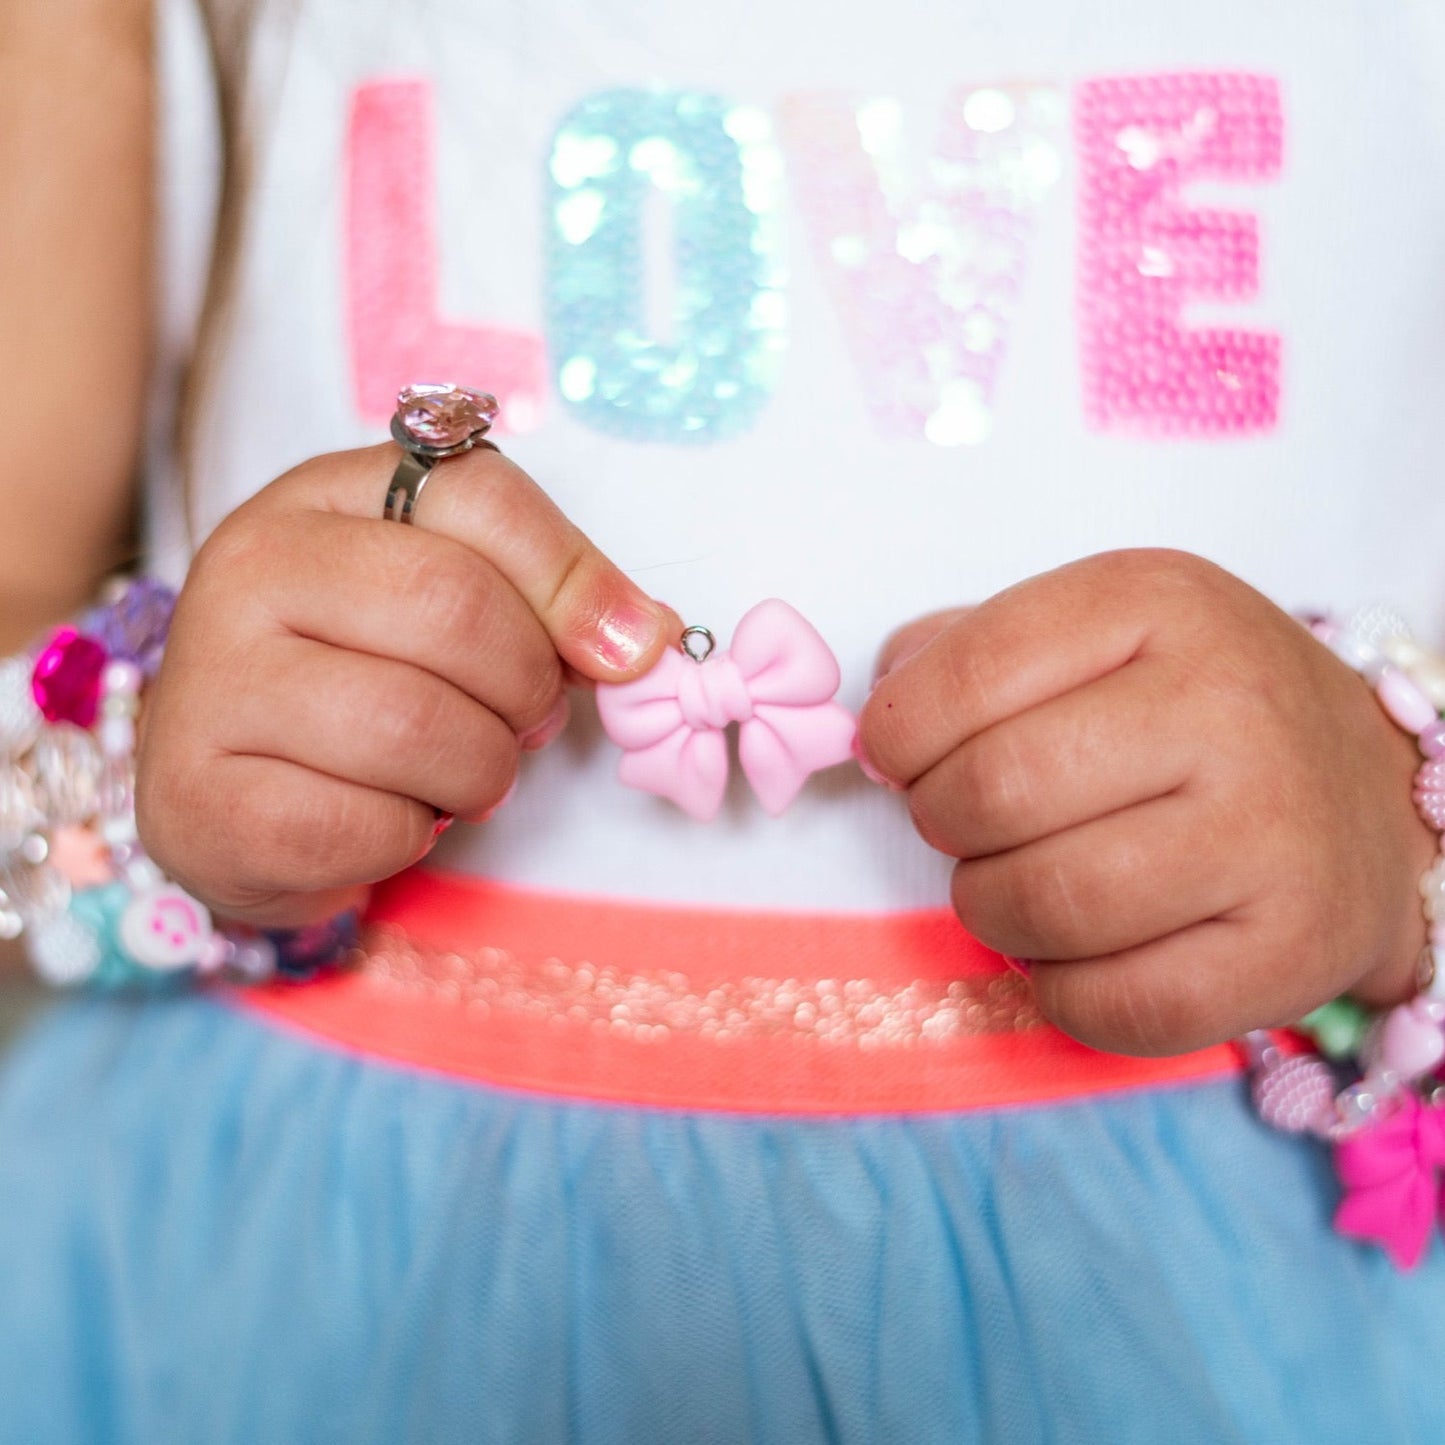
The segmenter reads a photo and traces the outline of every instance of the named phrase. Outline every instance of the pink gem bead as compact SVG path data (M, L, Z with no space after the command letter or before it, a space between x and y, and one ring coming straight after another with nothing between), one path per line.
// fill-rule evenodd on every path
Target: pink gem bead
M398 395L398 414L403 428L421 446L443 449L459 446L490 429L500 409L494 396L450 384L419 384L405 389Z
M1261 1117L1268 1125L1284 1132L1326 1134L1336 1121L1334 1077L1326 1064L1314 1056L1276 1057L1257 1071L1252 1088L1254 1102Z
M1436 708L1420 687L1413 682L1407 674L1392 666L1387 666L1382 672L1376 685L1376 694L1385 711L1398 725L1413 734L1419 735L1440 719Z
M1445 721L1437 720L1421 732L1418 738L1418 744L1425 757L1433 759L1445 756Z
M88 729L94 724L100 700L102 676L107 660L105 648L94 639L67 627L56 632L37 660L32 675L32 690L35 702L50 723L67 722Z
M1416 1000L1392 1009L1384 1022L1380 1046L1381 1063L1387 1071L1404 1081L1413 1081L1429 1073L1445 1056L1445 1035L1424 1001Z

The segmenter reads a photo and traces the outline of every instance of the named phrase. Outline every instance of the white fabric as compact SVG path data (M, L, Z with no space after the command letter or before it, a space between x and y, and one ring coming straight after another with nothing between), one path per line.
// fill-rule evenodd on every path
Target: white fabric
M1166 544L1210 556L1288 606L1392 600L1435 636L1445 623L1445 494L1438 459L1445 356L1445 196L1440 91L1419 59L1420 5L1357 0L1070 3L1066 0L896 0L886 8L772 0L697 7L628 0L310 4L278 53L260 157L237 325L210 412L196 506L203 528L302 457L377 439L353 405L343 282L344 138L350 96L358 83L394 75L429 76L435 87L440 140L442 312L544 332L541 226L551 134L582 96L621 85L659 84L731 95L771 114L789 92L839 87L898 99L921 167L951 87L1027 79L1071 90L1089 77L1189 70L1251 71L1281 81L1286 155L1279 180L1190 194L1259 216L1262 238L1261 295L1208 315L1284 338L1280 423L1266 435L1230 440L1131 440L1086 426L1076 325L1077 163L1065 129L1062 178L1044 203L987 441L958 449L880 437L791 194L784 189L792 316L782 386L754 428L736 440L688 449L598 435L550 395L541 428L505 445L612 557L686 617L724 635L753 602L775 594L795 604L835 647L844 668L843 702L861 704L878 644L898 623L1103 548ZM942 903L948 867L912 834L902 804L845 769L815 781L783 819L769 820L740 787L711 827L615 782L616 755L582 708L568 736L525 764L518 795L492 824L452 834L439 857L447 865L568 892L788 907L875 910ZM194 178L171 197L179 237L204 227L207 138L189 125L199 50L174 36L174 163ZM187 550L164 458L158 459L152 530L161 570L180 573ZM177 265L170 314L196 278Z

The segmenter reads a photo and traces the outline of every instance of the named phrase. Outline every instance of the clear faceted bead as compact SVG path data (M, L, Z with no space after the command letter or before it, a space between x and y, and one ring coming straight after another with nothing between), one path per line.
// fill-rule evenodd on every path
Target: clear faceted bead
M402 390L398 398L398 414L402 427L421 446L443 449L458 446L490 429L500 409L494 396L451 384L419 384Z
M18 756L28 749L38 732L41 722L41 715L34 701L31 683L31 664L27 658L13 657L0 661L0 755Z
M30 778L20 767L0 762L0 856L19 852L26 838L44 821Z
M101 946L92 931L69 913L62 913L31 928L28 941L28 952L33 966L42 979L56 987L71 987L82 983L94 973L101 960Z
M98 745L88 732L67 724L59 724L45 731L35 745L33 760L37 796L51 826L69 826L87 821L98 812L100 787L104 761Z
M0 868L0 889L8 898L10 907L24 918L29 926L64 912L69 907L72 891L67 879L57 870L48 866L31 867L23 866L14 868Z
M1384 652L1388 650L1388 644L1398 639L1409 641L1412 635L1408 621L1400 611L1386 604L1370 604L1359 609L1351 616L1346 629L1372 649Z

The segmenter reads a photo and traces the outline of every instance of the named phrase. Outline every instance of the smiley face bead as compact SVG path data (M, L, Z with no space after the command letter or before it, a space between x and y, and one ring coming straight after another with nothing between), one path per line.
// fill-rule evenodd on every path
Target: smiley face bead
M125 909L120 922L120 941L127 954L140 966L159 971L170 971L194 965L202 958L213 931L210 915L206 908L175 885L166 884L139 893Z

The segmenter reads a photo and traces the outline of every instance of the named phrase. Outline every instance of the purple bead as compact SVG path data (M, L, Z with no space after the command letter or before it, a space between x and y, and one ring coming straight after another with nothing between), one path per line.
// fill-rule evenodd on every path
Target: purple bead
M1421 731L1418 738L1418 744L1425 757L1434 759L1445 755L1445 720L1438 720Z
M281 979L304 980L327 968L339 966L359 944L359 920L356 912L347 912L328 920L298 929L267 931L265 936L276 948L276 973Z
M93 631L113 656L137 664L147 679L152 678L159 666L176 600L175 593L163 584L151 579L141 578L130 584L123 595L114 603L98 610L91 620Z

